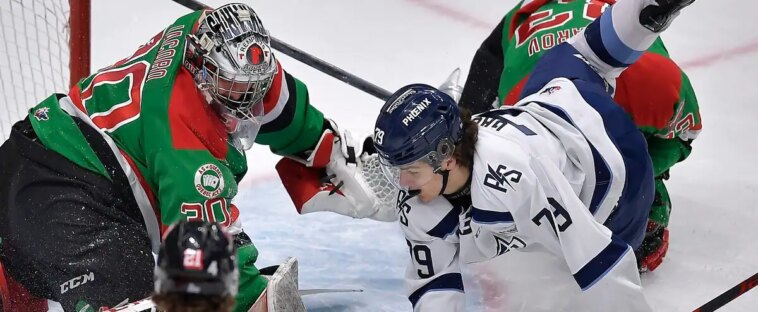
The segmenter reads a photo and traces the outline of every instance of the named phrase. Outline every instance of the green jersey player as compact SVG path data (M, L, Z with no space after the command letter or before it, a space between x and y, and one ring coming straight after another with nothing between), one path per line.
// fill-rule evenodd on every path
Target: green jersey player
M269 34L252 8L243 4L228 4L213 10L201 10L182 16L128 57L80 81L68 94L54 94L31 109L26 119L15 124L9 139L0 148L0 237L2 241L0 252L6 283L21 294L3 293L5 311L47 311L47 298L69 311L90 311L149 296L153 288L154 254L158 252L163 231L178 221L208 221L223 224L233 236L240 275L235 311L247 311L267 284L254 265L259 252L242 229L239 212L232 201L247 170L245 151L255 142L269 146L274 153L302 159L311 166L325 166L311 161L317 150L332 150L336 131L319 110L310 105L307 86L284 70L271 51ZM17 298L44 298L21 303Z

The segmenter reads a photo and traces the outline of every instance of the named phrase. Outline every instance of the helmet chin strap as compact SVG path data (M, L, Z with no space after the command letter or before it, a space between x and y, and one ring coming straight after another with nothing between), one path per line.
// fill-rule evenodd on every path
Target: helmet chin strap
M445 188L447 188L447 181L449 176L450 178L450 170L446 170L438 169L440 170L436 170L433 172L442 176L442 188L440 188L440 192L439 195L443 195L444 194L441 194L445 192ZM408 196L413 197L417 195L421 194L421 190L408 190Z
M443 179L441 188L439 192L439 195L443 195L444 192L447 186L449 180L449 176L450 170L443 170L439 168L434 172L437 174L441 175Z
M443 178L442 185L438 195L443 195L448 183L450 170L445 170L441 169L441 167L436 168L433 173L441 175ZM419 195L421 192L420 188L419 190L409 190L408 193L409 196L412 197Z

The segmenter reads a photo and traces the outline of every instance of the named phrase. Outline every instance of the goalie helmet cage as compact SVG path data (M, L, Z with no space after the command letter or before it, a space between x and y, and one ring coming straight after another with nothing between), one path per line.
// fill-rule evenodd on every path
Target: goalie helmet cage
M0 103L0 143L8 138L12 124L24 117L29 109L53 93L68 93L69 87L90 73L90 16L91 0L0 0L0 95L2 99Z

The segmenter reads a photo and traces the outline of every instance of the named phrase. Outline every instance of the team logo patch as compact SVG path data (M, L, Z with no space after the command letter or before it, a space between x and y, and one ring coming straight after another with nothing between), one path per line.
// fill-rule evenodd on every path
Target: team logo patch
M396 206L396 209L399 215L399 219L400 223L407 227L409 223L407 215L410 211L412 207L406 202L412 198L411 194L401 190L398 194L398 198Z
M206 198L215 198L224 190L224 179L221 171L217 165L213 164L205 164L196 171L194 178L194 184L197 191Z
M512 250L526 247L525 242L521 239L515 236L509 237L511 238L505 237L494 236L494 238L497 243L497 255L501 255L506 253Z
M254 65L259 65L264 62L264 50L257 44L252 44L248 49L246 52L246 58L249 64Z
M546 94L550 95L562 89L561 88L560 86L554 86L546 89L539 93L542 95L542 94Z
M34 113L34 117L39 121L45 121L49 120L49 114L48 116L49 110L49 108L47 107L40 107L42 108L38 108Z
M519 184L522 174L521 172L516 170L510 169L506 166L501 164L495 169L488 164L488 172L485 176L484 185L488 187L507 194L508 188L515 191L513 184Z
M202 271L204 266L203 259L203 250L189 249L185 249L183 255L183 265L184 269L189 270Z

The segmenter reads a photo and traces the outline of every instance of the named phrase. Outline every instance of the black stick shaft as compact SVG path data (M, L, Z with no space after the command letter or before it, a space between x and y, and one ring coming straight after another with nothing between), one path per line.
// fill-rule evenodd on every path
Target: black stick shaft
M693 312L710 312L715 311L748 291L758 285L758 273L757 273L713 299L702 306L694 310Z
M331 64L305 52L297 48L273 37L271 37L272 48L277 50L299 61L320 71L352 86L360 90L370 94L382 100L387 100L392 93L372 83L343 70ZM210 8L201 2L196 0L173 0L176 2L192 10L197 10Z
M210 7L198 1L194 0L173 0L176 2L194 11L195 11L203 9L210 8Z
M379 87L374 84L354 75L316 57L311 55L271 36L272 47L277 50L299 61L358 89L385 101L390 97L391 93L383 88Z

